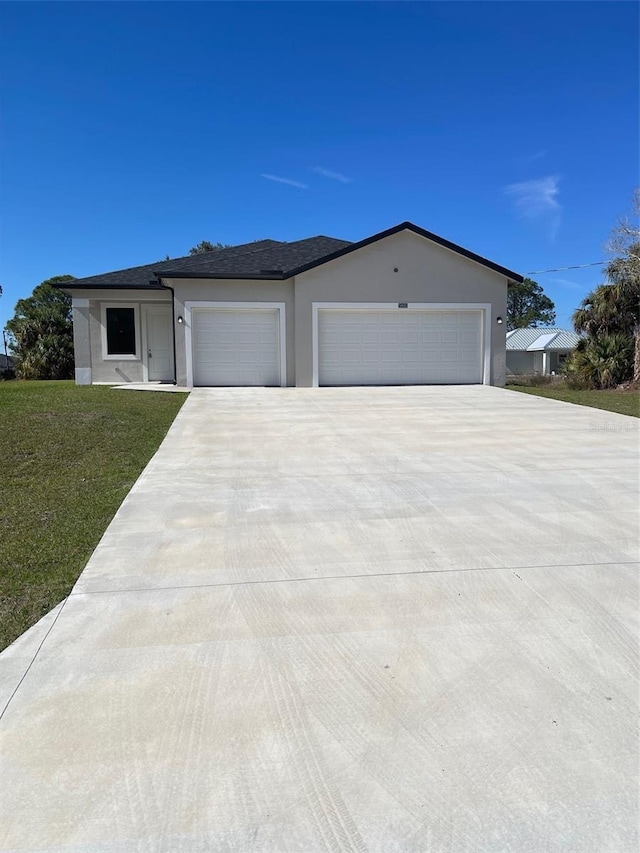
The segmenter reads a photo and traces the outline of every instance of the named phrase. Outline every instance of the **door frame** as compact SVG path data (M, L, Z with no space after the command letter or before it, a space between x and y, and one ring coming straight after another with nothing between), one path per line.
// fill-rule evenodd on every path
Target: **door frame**
M287 376L286 363L286 303L282 302L202 301L184 301L184 315L186 362L187 386L193 389L194 383L192 325L192 311L200 309L214 310L218 309L245 310L257 309L268 310L278 310L278 358L280 370L280 387L286 387Z
M142 303L141 307L142 311L141 324L140 322L141 336L143 381L146 382L154 381L175 383L175 362L174 357L173 342L170 336L168 341L171 361L171 369L170 367L171 378L166 380L149 380L149 373L148 344L148 315L155 310L167 311L171 328L172 324L172 311L170 305L160 304L146 304Z
M423 303L413 302L403 303L402 309L397 302L372 303L362 302L312 302L312 387L319 387L319 351L318 318L319 311L326 309L332 310L392 311L396 312L416 310L435 313L446 311L470 311L481 312L481 353L483 357L482 384L490 385L491 365L491 303Z

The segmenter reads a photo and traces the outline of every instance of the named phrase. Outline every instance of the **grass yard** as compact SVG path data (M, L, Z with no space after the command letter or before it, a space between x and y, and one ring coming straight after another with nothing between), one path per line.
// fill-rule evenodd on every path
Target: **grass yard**
M68 594L120 504L162 440L185 399L185 394L117 391L105 386L77 386L71 382L13 382L0 382L0 649L4 648Z
M635 417L640 417L640 392L631 390L626 391L608 390L570 390L565 388L533 387L517 385L507 385L508 389L576 404L614 412Z

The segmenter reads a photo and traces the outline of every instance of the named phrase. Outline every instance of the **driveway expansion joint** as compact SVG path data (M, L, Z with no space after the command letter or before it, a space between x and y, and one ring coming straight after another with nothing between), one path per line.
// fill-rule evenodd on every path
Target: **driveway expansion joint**
M458 573L485 572L511 572L515 574L515 570L562 569L598 566L640 565L639 560L617 560L608 562L603 561L554 564L543 564L504 566L474 567L451 569L429 569L408 571L309 576L285 578L278 578L185 585L136 587L120 589L86 590L72 591L69 597L100 595L115 595L127 593L150 592L196 589L229 588L249 586L324 581L355 580L366 580L370 578L414 576L443 574L454 575Z

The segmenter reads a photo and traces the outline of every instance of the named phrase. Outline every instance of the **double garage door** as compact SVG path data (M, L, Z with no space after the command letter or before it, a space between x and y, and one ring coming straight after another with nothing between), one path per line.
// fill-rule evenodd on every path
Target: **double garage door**
M430 384L470 384L483 382L482 311L442 311L423 309L318 308L317 312L317 348L315 353L317 381L320 386ZM214 386L279 386L281 382L281 347L279 310L274 308L212 308L193 309L192 316L193 375L195 385Z
M482 311L441 311L422 309L388 309L380 310L359 308L354 310L336 309L318 309L318 384L327 386L350 385L455 384L481 383L483 375L482 348Z

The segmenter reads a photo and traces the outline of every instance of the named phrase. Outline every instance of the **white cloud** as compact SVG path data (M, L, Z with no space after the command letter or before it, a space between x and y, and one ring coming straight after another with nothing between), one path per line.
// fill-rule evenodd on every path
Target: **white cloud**
M308 189L308 185L296 180L291 179L270 174L261 174L261 177L268 180L276 182L295 187L301 189Z
M312 171L325 177L343 183L348 183L352 181L352 179L340 173L317 166L312 169Z
M559 192L558 185L560 179L556 176L548 176L543 178L512 184L505 187L504 192L514 199L516 211L521 217L531 220L540 221L548 225L552 239L556 236L560 223L562 209L558 199Z

